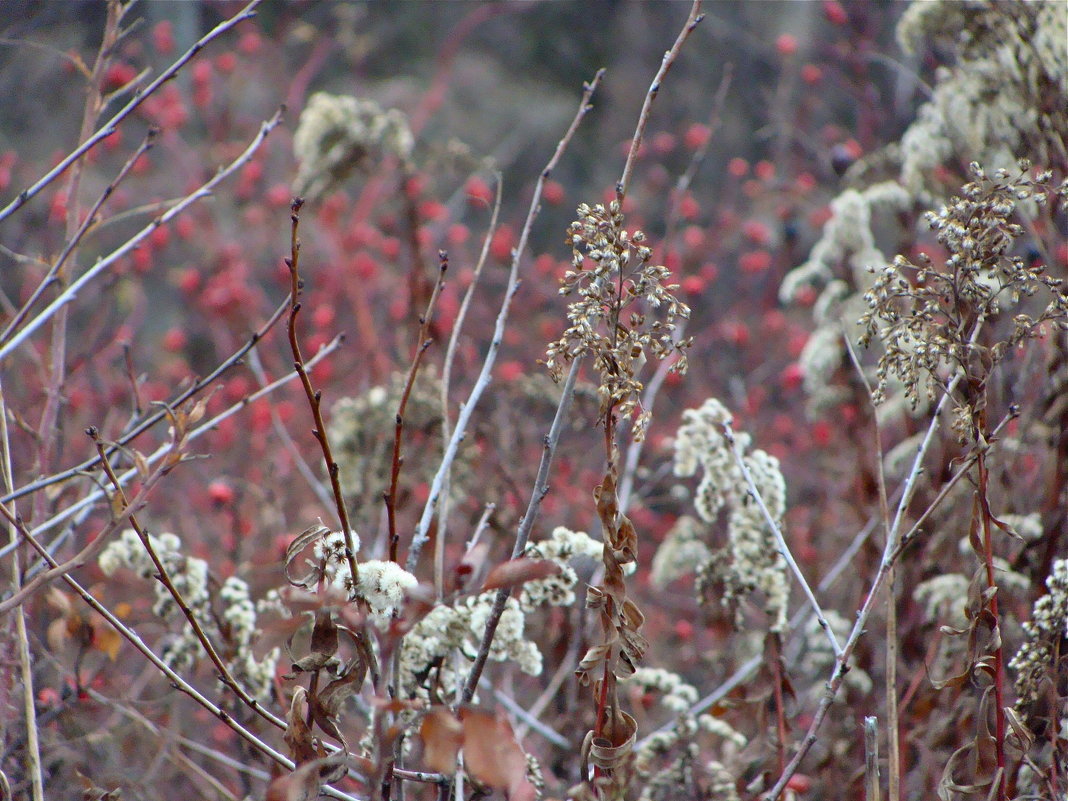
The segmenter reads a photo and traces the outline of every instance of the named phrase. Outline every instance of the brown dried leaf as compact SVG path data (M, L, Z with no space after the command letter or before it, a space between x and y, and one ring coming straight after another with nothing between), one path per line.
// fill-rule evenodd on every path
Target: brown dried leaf
M304 550L313 544L319 539L330 533L329 529L320 523L305 529L291 542L287 548L284 566L284 571L286 578L292 586L308 589L317 584L321 575L321 568L317 566L308 574L300 578L294 578L290 572L291 567Z
M435 706L429 710L420 727L420 736L424 745L424 761L429 769L451 776L455 771L457 754L463 743L463 726L447 708L442 706Z
M136 449L131 449L132 455L138 476L141 481L146 481L150 475L150 470L148 461L144 454Z
M534 801L537 792L526 776L527 763L524 753L516 741L510 725L502 718L480 710L465 709L461 711L464 743L463 747L465 767L476 780L493 788L506 791L509 801Z
M550 560L525 557L519 557L498 565L491 570L481 589L482 592L502 588L513 588L529 581L543 579L561 573L560 565Z
M298 687L294 693L287 719L287 726L284 736L284 740L290 750L291 757L298 766L322 756L316 750L313 740L311 730L305 719L305 705L307 701L307 690L303 687Z

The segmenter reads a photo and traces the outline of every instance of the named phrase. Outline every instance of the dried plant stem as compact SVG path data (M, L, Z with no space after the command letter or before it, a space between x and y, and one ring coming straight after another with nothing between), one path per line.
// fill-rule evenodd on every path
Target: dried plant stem
M298 471L305 479L312 490L324 506L330 506L333 501L331 492L314 472L307 462L280 418L276 408L272 406L270 410L273 430L291 457ZM248 365L261 387L266 386L269 382L261 360L257 352L253 349L250 353Z
M683 45L704 16L700 12L701 0L694 0L687 20L672 46L664 55L660 66L646 94L635 131L621 177L616 186L616 198L622 207L638 152L644 136L653 103L659 91L661 83L676 59Z
M86 285L124 256L131 252L154 231L177 216L194 203L212 194L216 186L250 160L269 134L281 121L282 110L280 110L262 124L259 131L244 151L228 165L221 169L198 189L184 197L167 211L155 219L121 246L98 260L77 279L67 286L56 298L4 344L0 346L0 360L14 352L39 328L74 300Z
M402 462L401 454L404 417L408 401L415 382L423 355L431 343L430 332L433 311L443 286L448 266L448 257L446 251L440 251L438 277L430 294L424 314L419 319L420 326L415 351L396 413L389 488L384 494L384 498L388 524L389 546L389 559L394 562L398 562L398 550L399 536L396 525L396 499Z
M247 706L269 722L284 729L286 722L269 712L241 686L219 654L191 608L174 582L167 567L157 553L148 533L140 523L130 504L118 476L113 469L106 455L105 446L94 426L85 431L92 440L102 461L102 466L123 506L122 518L127 518L146 551L156 571L155 577L166 589L188 622L195 636L219 674L218 678L226 686ZM158 472L163 476L181 461L183 442L179 439L174 444L171 456L165 460Z
M98 216L103 205L127 176L139 158L151 149L159 129L150 128L141 144L123 165L114 179L103 191L73 235L69 237L64 247L37 286L10 321L0 336L0 344L6 342L18 328L47 289L60 281L61 271L90 228L98 222Z
M230 369L241 364L243 359L267 334L282 317L290 305L288 300L278 307L267 320L240 348L203 378L196 381L161 408L135 425L114 442L107 452L109 457L156 424L166 418L168 409L177 408L211 385ZM25 485L0 497L0 503L7 503L64 481L83 475L87 471L99 466L100 460L99 456L90 458L75 466ZM6 552L0 550L0 558Z
M35 706L33 672L29 649L28 633L26 627L24 611L20 606L15 612L15 628L19 666L22 686L23 716L26 728L26 772L29 776L33 801L43 801L44 797L40 750ZM7 425L7 406L2 384L0 386L0 471L5 489L10 490L13 483L9 433ZM22 588L22 575L18 548L13 552L11 585L14 595L18 596ZM14 520L8 519L8 541L14 546L19 541L17 527ZM4 797L10 797L9 787Z
M184 693L226 725L253 748L289 770L295 767L293 762L259 738L239 723L228 713L210 700L175 671L144 642L133 630L128 627L69 574L65 574L61 577L81 598L139 652L143 655L180 691ZM37 549L40 554L53 568L58 566L57 562L29 532L23 528L19 531L23 538ZM356 801L352 796L340 794L333 797ZM6 516L10 514L6 508L0 505L0 509Z
M886 636L885 673L885 692L887 712L888 792L890 801L900 801L900 729L897 685L898 637L896 597L896 571L891 569L888 579L886 620L885 625ZM875 464L881 514L886 540L890 539L890 519L885 477L881 427L877 407L872 401L874 392L850 338L844 329L843 323L842 337L854 368L864 386L866 398L872 405L872 422L874 430ZM875 718L867 718L865 722L871 720L875 726Z
M663 242L665 255L673 250L678 223L681 202L706 156L714 134L720 125L722 111L733 74L733 68L729 63L724 69L708 121L709 135L707 140L694 152L686 169L676 181L667 213L666 231ZM635 477L645 440L632 438L627 448L619 486L619 506L622 513L627 511L631 501ZM651 413L655 404L656 398L673 364L665 360L659 363L655 372L646 385L642 398L642 407ZM681 320L674 335L677 342L683 338L687 321Z
M878 722L875 716L864 717L865 769L865 801L881 801L881 790L879 766L878 739Z
M989 476L986 462L987 444L990 434L986 430L986 408L978 412L977 430L978 436L975 446L977 450L976 464L978 477L975 510L978 515L981 532L982 553L990 598L987 602L995 630L1000 627L1000 619L992 537L992 514L989 503ZM993 682L995 705L995 749L997 769L995 797L1000 801L1007 799L1007 770L1005 747L1007 728L1004 692L1005 678L1005 659L1000 635L992 654L994 671Z
M849 636L836 659L832 674L808 729L796 753L773 787L761 797L772 800L779 798L790 779L816 740L818 730L821 725L848 670L848 661L865 628L869 616L897 558L917 528L913 526L909 536L898 537L898 528L915 490L917 480L922 471L922 465L933 439L941 414L952 391L962 376L958 372L938 402L923 440L918 450L911 469L905 480L897 515L889 533L888 541L875 578L866 596Z
M294 371L238 401L214 417L201 424L186 435L186 443L190 442L217 428L218 424L242 411L255 401L266 396L298 376ZM33 535L38 535L73 517L81 511L105 498L105 490L97 489L87 494L79 500L47 520L37 525L33 530ZM306 363L306 368L311 369L320 361L334 352L340 344L341 337L339 336L319 350L315 356ZM150 466L166 456L170 451L170 444L164 444L145 459ZM130 468L118 476L124 485L139 474L137 468Z
M492 213L472 277L459 308L446 349L441 378L442 437L444 442L449 442L452 436L452 430L449 409L449 396L453 363L461 332L488 256L491 242L497 227L503 191L501 173L495 172L496 183L495 198ZM434 552L434 581L436 594L439 599L444 596L444 556L448 517L448 501L451 478L451 465L446 469L437 507L438 524ZM488 517L488 512L483 518L482 526Z
M18 194L16 198L0 211L0 222L11 215L63 173L86 153L117 130L117 126L165 83L174 77L182 67L198 54L209 43L235 27L241 22L254 16L254 10L263 0L252 0L236 15L218 25L202 37L146 87L133 95L130 101L125 105L91 136L86 139L32 186Z
M313 415L314 425L312 432L320 446L329 477L337 514L346 546L345 554L354 589L357 584L359 576L352 530L345 503L339 477L340 470L332 454L321 409L322 394L313 388L297 336L296 323L301 306L300 297L303 287L299 272L299 258L300 246L299 233L300 211L304 202L302 198L294 198L291 207L291 217L290 256L285 260L291 275L290 313L287 326L289 342L294 361L294 368L300 380Z
M549 476L554 455L570 406L582 360L580 356L574 360L563 385L562 394L549 432L545 438L537 476L527 509L518 528L511 558L522 556L542 502L549 489ZM491 644L507 600L511 593L511 587L499 589L486 623L486 628L475 659L466 678L460 700L461 704L469 703L473 697L489 654Z
M496 319L492 338L478 378L458 416L456 426L446 447L439 467L431 484L429 495L409 549L405 567L410 573L417 565L421 551L429 537L429 528L447 476L465 434L467 426L480 398L492 379L492 370L502 342L512 300L519 286L518 269L534 222L540 210L540 203L544 185L557 165L582 120L591 108L589 102L604 74L600 69L591 81L585 85L579 108L569 127L559 142L552 156L539 176L517 245L513 252L508 281L501 307Z
M23 584L9 597L0 602L0 616L24 603L48 584L74 570L83 567L101 551L109 541L112 535L126 521L126 514L115 516L111 522L98 532L95 538L76 554L64 562L34 575L31 580ZM144 506L148 496L162 477L170 468L160 467L143 479L139 492L123 507L126 513L138 510ZM20 536L39 550L49 551L38 541L33 533L25 529L20 529ZM19 519L14 506L0 505L0 513L11 522Z
M736 463L746 482L750 495L758 505L765 522L775 538L780 553L792 570L817 618L818 622L828 639L836 656L841 656L843 649L827 621L820 605L792 554L777 522L771 514L755 482L742 454L731 425L728 421L723 426L724 436L728 443Z

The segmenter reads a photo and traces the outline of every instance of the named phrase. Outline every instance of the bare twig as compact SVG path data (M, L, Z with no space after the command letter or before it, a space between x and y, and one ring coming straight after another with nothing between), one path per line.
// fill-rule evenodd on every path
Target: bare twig
M581 365L582 357L575 359L564 383L562 394L553 422L545 439L537 477L526 512L519 525L511 558L520 557L524 551L543 499L548 491L549 476L553 458L567 416L574 391L574 387ZM498 590L486 624L486 628L475 659L465 682L461 697L461 703L469 703L473 697L486 662L495 632L512 589L508 587Z
M332 454L321 409L322 393L313 388L297 337L296 326L297 316L301 308L300 296L304 286L299 274L299 263L300 241L298 235L300 218L299 214L304 202L302 198L294 198L291 207L291 252L286 261L291 277L290 313L288 323L288 334L295 370L300 380L312 412L315 427L312 432L320 445L330 481L339 522L346 546L346 557L354 589L358 582L358 572L353 535L340 483L340 470Z
M269 120L262 124L258 133L243 152L227 166L219 170L212 178L151 222L121 246L99 260L61 293L36 316L27 322L25 327L0 347L0 360L13 352L46 322L75 299L82 288L124 256L132 251L154 231L171 220L197 201L210 195L218 184L246 163L260 147L267 136L281 121L282 110L278 110Z
M866 801L881 801L881 793L878 746L878 722L875 716L864 717L865 767L865 779Z
M32 797L35 801L43 801L44 797L39 740L35 706L33 673L24 611L20 606L15 613L15 628L19 666L22 682L23 715L26 727L26 771L30 778ZM0 468L4 488L9 490L13 483L9 433L7 425L7 406L2 384L0 384ZM13 553L11 585L15 596L22 591L22 577L18 548ZM8 519L9 542L13 545L18 544L18 528L14 519ZM0 608L0 617L4 614ZM5 798L10 796L8 791Z
M245 355L261 341L289 307L288 299L276 309L268 319L242 346L204 378L198 380L155 412L139 422L117 439L107 453L109 458L118 450L165 418L169 408L178 408L213 383L226 372L241 363ZM75 466L25 485L0 497L0 502L7 503L51 486L81 475L100 465L100 456L94 456ZM7 552L0 550L0 558Z
M222 412L189 432L186 439L190 442L215 429L219 423L240 412L257 399L264 397L296 377L296 371L294 371L238 401ZM105 490L97 489L87 494L78 501L37 526L33 530L33 534L38 535L74 516L86 507L96 503L105 498ZM341 337L336 337L305 364L309 370L321 360L332 353L338 347ZM165 456L170 451L170 446L165 443L145 459L150 466ZM138 474L137 468L131 468L118 476L124 485Z
M15 212L97 144L115 132L119 123L131 114L148 98L212 41L233 28L241 22L254 16L254 10L263 0L253 0L235 16L219 24L201 38L151 83L138 93L90 137L83 142L33 185L20 193L15 199L0 211L0 222Z
M314 472L307 462L278 414L276 407L272 405L270 409L273 429L292 459L297 469L305 479L314 493L324 505L329 506L332 502L331 492ZM252 349L249 356L248 367L262 387L267 385L269 381L257 351Z
M694 152L686 169L677 179L666 217L667 223L663 242L665 256L673 250L681 202L706 156L714 134L720 124L722 110L733 74L733 68L729 63L725 68L716 93L708 123L709 136ZM627 447L619 485L619 509L624 513L628 510L632 495L635 477L646 438L632 439ZM668 359L658 362L656 371L646 385L641 402L642 408L651 413L657 396L673 365ZM674 342L680 342L683 338L688 320L683 319L678 325L673 335Z
M273 724L285 729L285 721L270 713L241 686L219 654L191 608L174 582L167 567L158 554L147 531L142 527L130 505L120 480L107 458L104 445L95 426L86 430L93 442L102 461L102 466L110 481L116 495L121 501L125 511L122 516L129 519L130 524L140 540L156 570L155 578L165 587L187 620L195 636L219 674L219 680L234 692L241 702ZM158 473L166 473L181 461L184 433L176 425L176 439L172 453L163 463Z
M906 478L895 521L890 530L886 547L875 578L858 613L850 634L838 655L829 681L808 729L797 751L773 787L763 797L769 799L777 799L816 740L818 730L821 725L848 670L848 662L856 645L864 631L868 618L896 559L910 538L898 536L899 525L915 491L917 481L922 471L922 465L937 428L940 416L951 393L962 376L958 372L939 400L922 443L919 448L910 471Z
M621 178L616 186L616 198L622 208L623 203L637 155L643 139L645 129L651 112L652 104L658 94L661 83L673 64L686 40L704 16L700 12L701 0L695 0L691 7L689 16L672 47L664 54L661 65L646 94Z
M449 411L449 395L452 367L460 335L485 264L487 260L494 232L496 231L503 191L501 174L495 172L496 188L494 205L482 246L471 280L457 314L446 350L442 370L441 383L442 439L448 443L453 435ZM444 593L444 547L447 529L449 488L451 481L451 463L445 472L437 508L438 525L434 553L434 578L436 593L440 599Z
M518 243L513 253L508 282L501 308L496 319L493 336L478 378L458 416L455 429L445 449L440 466L431 484L429 495L408 552L406 567L410 573L417 566L421 551L429 537L430 524L448 472L464 437L468 423L480 398L492 379L492 370L502 342L512 300L519 286L518 269L534 222L540 210L540 202L543 188L582 120L591 107L589 102L605 72L601 69L586 86L576 114L549 161L539 176Z
M137 161L142 155L152 148L159 129L150 128L141 144L124 164L113 181L105 188L76 231L68 240L62 250L32 293L8 324L0 336L0 343L7 341L19 327L30 311L47 289L56 283L68 259L81 242L88 231L97 221L97 216L104 204L130 172Z
M384 496L388 524L389 546L389 560L397 563L399 537L396 527L396 497L402 460L401 452L404 416L409 398L416 379L423 355L431 343L430 332L433 311L442 288L448 267L448 257L446 251L439 251L439 273L427 303L426 310L419 320L420 326L415 351L395 417L395 426L389 487Z
M817 599L793 556L777 522L771 514L754 480L734 435L733 430L728 420L722 427L736 464L745 479L749 493L759 508L766 524L775 538L780 554L791 568L829 641L836 656L841 656L842 648L824 615Z

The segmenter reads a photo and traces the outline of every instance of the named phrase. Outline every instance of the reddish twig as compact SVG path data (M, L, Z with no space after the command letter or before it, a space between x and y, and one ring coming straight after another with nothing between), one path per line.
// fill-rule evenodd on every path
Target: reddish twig
M302 354L296 331L296 321L301 308L300 297L304 286L299 274L299 261L300 241L298 235L300 218L299 214L304 202L302 198L295 198L291 205L291 218L290 255L285 261L291 277L290 313L287 326L289 342L294 361L294 368L301 382L313 416L314 426L312 432L320 445L329 476L338 518L345 543L345 554L351 577L354 593L358 580L358 568L352 530L344 499L339 477L340 469L332 454L321 409L322 393L313 388Z
M390 483L388 490L384 494L384 498L388 522L389 544L389 559L394 562L398 562L398 547L399 537L396 526L396 499L402 462L401 451L404 416L409 398L416 379L423 354L431 343L430 330L433 311L442 288L448 267L448 257L446 251L439 251L439 273L424 313L419 319L420 326L415 351L395 417L394 442L392 452Z

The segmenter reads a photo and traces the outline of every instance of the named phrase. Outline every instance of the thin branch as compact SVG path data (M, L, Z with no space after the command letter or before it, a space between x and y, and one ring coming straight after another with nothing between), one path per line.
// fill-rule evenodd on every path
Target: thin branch
M563 390L549 433L545 438L537 477L526 512L519 525L511 558L518 558L524 551L543 499L548 492L549 475L554 454L569 410L582 360L581 356L574 360L564 383ZM511 586L498 590L486 624L486 628L475 659L465 682L461 697L461 704L469 703L473 697L486 662L495 632L511 592Z
M19 332L10 338L6 344L0 346L0 360L11 354L39 328L59 311L74 300L82 288L124 256L132 251L155 230L168 222L197 201L210 195L218 184L249 161L268 135L281 121L282 109L262 124L258 133L245 150L227 166L217 171L215 175L198 189L188 195L108 255L100 259L60 294Z
M29 775L33 801L43 801L44 797L39 738L35 707L33 671L24 611L21 607L16 610L15 621L16 645L22 682L23 715L26 727L26 771ZM4 488L10 490L13 483L9 433L7 425L7 407L2 385L0 383L0 470ZM15 596L21 592L23 579L20 564L19 553L16 547L12 559L11 584ZM18 527L14 519L8 519L8 535L10 543L14 545L18 543Z
M130 172L138 159L152 148L158 132L158 128L150 128L141 144L124 164L114 179L103 191L73 236L69 238L64 247L30 296L10 321L0 336L0 343L7 341L19 327L44 292L58 280L62 269L70 256L82 241L88 231L97 221L97 216L104 204Z
M539 176L518 243L513 252L508 282L501 308L496 319L493 336L478 378L458 416L456 426L446 448L440 465L431 484L430 492L411 544L406 562L406 569L411 573L418 563L420 553L429 537L429 527L448 472L464 437L468 423L482 395L492 378L492 370L502 341L511 303L519 285L518 272L519 262L525 250L532 226L540 210L540 202L544 184L556 166L582 120L591 107L589 102L605 71L600 69L586 86L576 114L549 161Z
M218 424L243 410L254 401L271 393L297 376L294 371L238 401L222 412L189 432L185 441L190 442L217 428ZM101 489L97 489L34 528L32 534L38 535L72 517L84 508L104 499L107 494ZM328 344L322 347L315 357L307 362L306 367L310 369L338 347L342 337L338 336ZM165 444L145 459L150 466L169 453L170 446ZM136 468L131 468L119 476L124 485L139 474Z
M321 409L322 393L313 389L297 336L296 322L301 306L300 297L303 287L299 272L299 259L300 245L299 234L300 211L305 201L301 198L294 198L291 205L291 255L285 260L291 274L291 309L288 322L288 336L296 373L299 377L313 415L314 425L313 434L320 445L330 481L337 513L345 543L345 554L351 577L354 593L359 578L353 534L346 507L339 477L340 470L332 454Z
M401 452L404 417L408 401L417 376L423 355L431 343L430 328L434 308L441 292L448 267L448 255L443 249L439 254L439 272L424 313L420 319L420 326L415 351L395 417L395 426L389 487L384 496L388 525L389 547L389 560L397 563L399 537L396 526L396 498L402 461Z
M130 513L140 510L146 504L148 495L170 467L161 466L144 479L138 492L133 499L125 503L123 513L115 516L101 531L74 556L62 563L36 574L9 597L0 602L0 616L22 604L49 583L89 563L106 545L115 531L122 526ZM52 554L22 523L13 506L9 508L4 504L0 504L0 513L18 530L20 537L42 554Z
M308 464L280 417L275 406L271 404L270 411L273 429L292 459L298 471L305 479L322 504L328 507L332 502L332 497L330 492ZM257 351L253 349L250 353L248 365L250 370L256 378L261 387L266 386L269 381Z
M842 655L842 649L802 571L793 556L777 522L771 514L754 480L736 439L729 420L722 427L734 459L746 482L750 496L755 500L767 526L774 536L780 553L793 572L829 641L836 656Z
M471 281L465 293L456 317L446 350L441 377L442 439L446 443L451 439L452 431L449 413L449 395L452 367L461 332L488 256L493 235L496 230L503 192L502 177L499 172L495 172L496 184L495 201L479 257L475 266ZM451 482L451 470L447 467L437 508L438 524L434 555L434 582L438 599L444 596L444 545L447 531L449 486Z
M115 132L119 124L134 111L161 86L176 75L178 71L208 44L243 21L254 16L254 10L263 0L253 0L235 16L219 24L200 39L151 83L139 92L95 133L75 149L33 185L20 193L16 198L0 211L0 222L15 212L97 144Z
M187 389L169 401L157 411L140 422L114 442L108 453L108 457L165 418L168 408L178 408L215 381L233 367L241 364L244 356L261 341L289 307L288 299L278 307L267 320L242 346L204 378L196 381ZM1 497L0 502L7 503L51 486L81 475L100 464L100 456L94 456L73 467L30 483ZM4 555L5 551L0 551L0 558Z
M494 686L492 690L495 698L510 712L545 739L560 748L569 749L573 748L573 744L566 738L541 721L535 716L526 710L514 699Z
M729 63L724 69L708 121L709 136L693 154L686 169L677 179L667 213L666 233L663 241L665 256L670 253L676 232L681 202L706 156L712 141L712 135L719 127L722 111L733 74L733 67ZM632 495L634 480L646 438L632 439L627 448L619 485L619 510L624 513L628 510ZM641 401L642 408L651 413L657 396L672 367L672 362L662 360L646 386ZM687 320L683 319L673 333L673 339L676 343L681 341L685 333Z
M858 613L850 634L836 659L832 674L808 729L796 753L773 787L763 797L769 799L777 799L816 740L817 733L848 671L848 661L865 627L875 603L897 557L909 541L910 537L898 537L899 525L915 491L917 480L923 471L922 464L933 439L942 412L952 390L961 379L961 374L957 373L937 404L926 433L914 460L912 468L906 478L896 517L891 527L885 549L876 576Z
M616 198L622 208L634 165L640 148L651 111L652 104L658 94L661 83L676 59L684 43L703 17L700 12L701 0L694 0L687 20L671 48L664 54L661 65L646 94L635 131L621 177L616 186Z
M127 518L146 551L156 571L155 578L162 583L187 620L195 636L219 674L218 678L226 686L231 689L244 704L273 724L285 729L285 722L269 712L241 686L219 654L191 608L174 582L167 567L159 556L147 531L142 527L129 503L121 482L107 458L104 445L95 426L85 431L92 440L102 461L102 466L125 510L123 517ZM176 434L173 452L164 462L159 472L165 473L182 460L183 432L179 430Z

